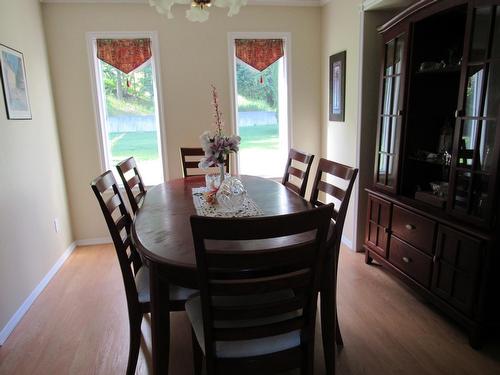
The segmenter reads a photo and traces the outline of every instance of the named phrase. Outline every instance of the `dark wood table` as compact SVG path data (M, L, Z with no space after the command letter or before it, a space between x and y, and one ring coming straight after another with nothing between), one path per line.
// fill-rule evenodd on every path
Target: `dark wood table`
M182 179L172 180L156 186L147 192L143 205L137 213L132 228L132 238L146 265L150 270L150 289L151 307L153 374L168 374L168 360L170 333L168 284L172 283L191 288L198 288L195 254L190 223L190 216L196 213L192 198L192 188L205 185L205 177L189 177ZM253 199L266 215L277 215L298 212L314 208L311 204L279 183L271 180L253 176L241 176L249 197Z

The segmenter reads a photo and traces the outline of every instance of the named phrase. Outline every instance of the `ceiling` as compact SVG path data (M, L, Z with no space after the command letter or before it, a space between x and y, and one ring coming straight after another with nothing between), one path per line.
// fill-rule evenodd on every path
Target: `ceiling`
M330 0L248 0L248 5L263 5L286 6L320 6L328 2ZM40 2L45 3L112 3L135 4L148 3L148 0L40 0Z
M363 5L363 10L367 11L378 10L391 10L405 8L418 0L364 0Z
M263 5L286 6L321 6L329 2L331 0L248 0L248 5ZM363 10L380 10L397 9L404 8L417 0L363 0ZM147 3L149 0L39 0L43 3L119 3L128 4L135 3L133 4Z

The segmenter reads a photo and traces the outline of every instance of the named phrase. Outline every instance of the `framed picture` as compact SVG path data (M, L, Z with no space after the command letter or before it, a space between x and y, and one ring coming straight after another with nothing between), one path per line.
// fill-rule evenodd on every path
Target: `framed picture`
M5 100L7 119L25 119L29 120L32 118L27 88L26 74L25 70L23 54L20 52L0 44L0 62L1 78Z
M331 56L330 55L329 64L329 121L345 121L345 80L346 58L346 51L344 51Z

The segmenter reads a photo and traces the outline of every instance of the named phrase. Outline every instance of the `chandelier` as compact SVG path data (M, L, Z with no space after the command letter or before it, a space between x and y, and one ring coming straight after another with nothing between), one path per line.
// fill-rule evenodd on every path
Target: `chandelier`
M179 4L190 5L190 9L186 10L186 18L191 21L196 22L204 22L208 20L209 16L208 8L214 5L221 8L229 8L228 15L230 17L236 14L238 14L241 7L247 5L247 0L149 0L150 5L156 9L161 14L166 14L169 19L174 18L171 9L174 4Z

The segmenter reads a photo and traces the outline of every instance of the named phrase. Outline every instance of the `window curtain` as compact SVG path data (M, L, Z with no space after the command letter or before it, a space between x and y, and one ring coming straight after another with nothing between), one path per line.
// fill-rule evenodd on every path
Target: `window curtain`
M127 75L142 65L151 58L152 54L151 49L151 41L148 37L144 39L97 39L97 58L116 68Z
M236 56L237 58L261 72L275 62L284 55L283 39L235 39Z

